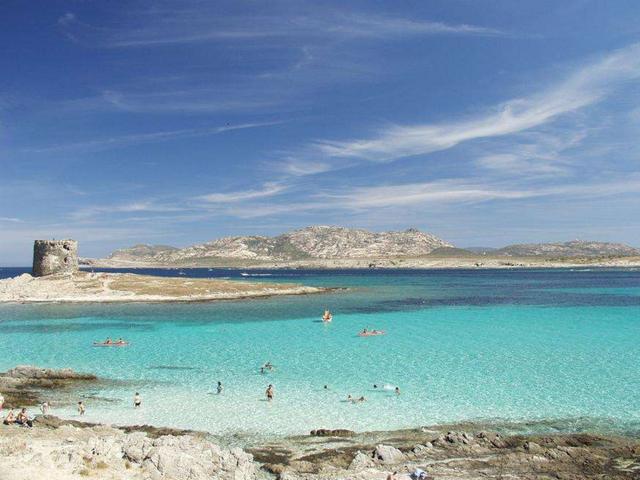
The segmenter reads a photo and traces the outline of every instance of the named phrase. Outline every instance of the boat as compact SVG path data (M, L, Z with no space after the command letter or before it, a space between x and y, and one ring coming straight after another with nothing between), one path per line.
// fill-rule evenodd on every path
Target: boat
M373 330L369 331L365 330L357 334L361 337L365 337L376 336L384 335L387 333L383 330Z

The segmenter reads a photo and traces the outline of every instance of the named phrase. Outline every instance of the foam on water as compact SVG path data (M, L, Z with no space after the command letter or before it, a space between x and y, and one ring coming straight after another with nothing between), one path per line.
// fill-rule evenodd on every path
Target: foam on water
M535 420L590 418L595 426L604 419L622 431L640 422L640 401L635 393L640 387L640 272L618 271L520 271L331 272L277 273L266 281L300 281L314 285L347 286L350 290L326 295L234 302L162 305L0 305L0 369L24 363L88 371L119 382L86 391L87 419L125 424L147 423L186 428L205 429L215 433L302 433L315 428L390 429L437 423L492 419ZM108 337L126 337L132 344L126 348L93 348L92 341ZM366 327L386 330L386 336L361 338L356 333ZM326 305L334 311L334 322L325 326L318 319ZM139 411L131 408L134 391L140 391L145 403ZM264 401L264 389L272 382L277 393L274 402ZM344 401L348 394L368 397L366 402L355 405ZM269 360L277 367L273 373L261 374L258 367ZM373 389L373 384L400 386L401 396L384 389ZM226 386L222 395L213 394L218 379ZM194 276L212 275L208 269L184 272ZM61 409L53 412L74 417L72 409ZM226 269L219 275L240 276Z

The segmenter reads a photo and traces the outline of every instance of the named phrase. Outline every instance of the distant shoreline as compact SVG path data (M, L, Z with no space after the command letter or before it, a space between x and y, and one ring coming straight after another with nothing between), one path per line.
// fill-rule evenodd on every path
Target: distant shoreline
M479 256L468 258L391 258L387 259L365 258L331 259L318 259L272 262L256 262L246 261L246 263L234 262L195 262L191 264L158 264L135 262L112 261L103 259L84 259L81 268L86 271L95 268L106 268L157 269L176 270L190 268L217 268L235 270L333 270L348 269L367 270L420 269L469 269L473 270L492 269L509 269L528 268L532 269L559 268L640 268L640 257L601 257L593 258L585 257L549 258L527 257L489 257Z

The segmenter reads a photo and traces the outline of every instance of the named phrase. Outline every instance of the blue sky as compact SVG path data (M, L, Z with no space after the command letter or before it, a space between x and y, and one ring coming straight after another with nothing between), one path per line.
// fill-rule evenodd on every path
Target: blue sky
M640 3L633 1L494 1L256 2L170 1L124 2L4 0L0 10L0 265L29 264L33 238L70 237L80 240L82 256L101 256L116 248L142 242L183 246L227 235L274 234L312 224L335 224L379 230L421 228L460 246L496 246L518 242L553 241L579 238L640 244Z

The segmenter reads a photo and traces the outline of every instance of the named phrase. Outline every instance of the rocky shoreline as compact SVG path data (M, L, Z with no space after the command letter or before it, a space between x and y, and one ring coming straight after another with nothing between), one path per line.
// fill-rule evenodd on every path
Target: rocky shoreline
M408 430L358 433L347 430L314 430L308 435L278 438L244 445L244 449L228 446L208 433L147 426L108 426L61 419L46 414L35 417L33 428L0 424L0 477L4 480L31 480L35 478L58 480L87 478L106 479L189 479L193 480L216 479L243 480L258 479L301 480L345 479L356 480L383 479L396 470L398 479L408 479L417 468L429 472L430 478L451 480L508 479L637 479L640 475L640 439L590 433L521 435L502 433L473 424L427 427ZM0 375L0 389L7 400L7 408L31 405L40 400L34 392L45 391L49 396L61 390L77 388L100 380L90 374L79 374L68 369L54 370L21 365Z
M0 477L4 480L31 480L38 477L59 480L87 478L106 479L220 479L239 480L262 479L293 480L385 480L389 473L397 472L397 479L407 479L417 469L428 472L429 478L452 480L508 479L637 479L640 472L640 442L636 439L588 434L524 435L504 436L497 432L446 430L438 427L388 432L357 433L344 431L327 431L321 436L313 435L284 438L245 449L221 446L202 432L175 431L150 427L116 427L61 420L50 416L38 416L32 428L0 425Z

